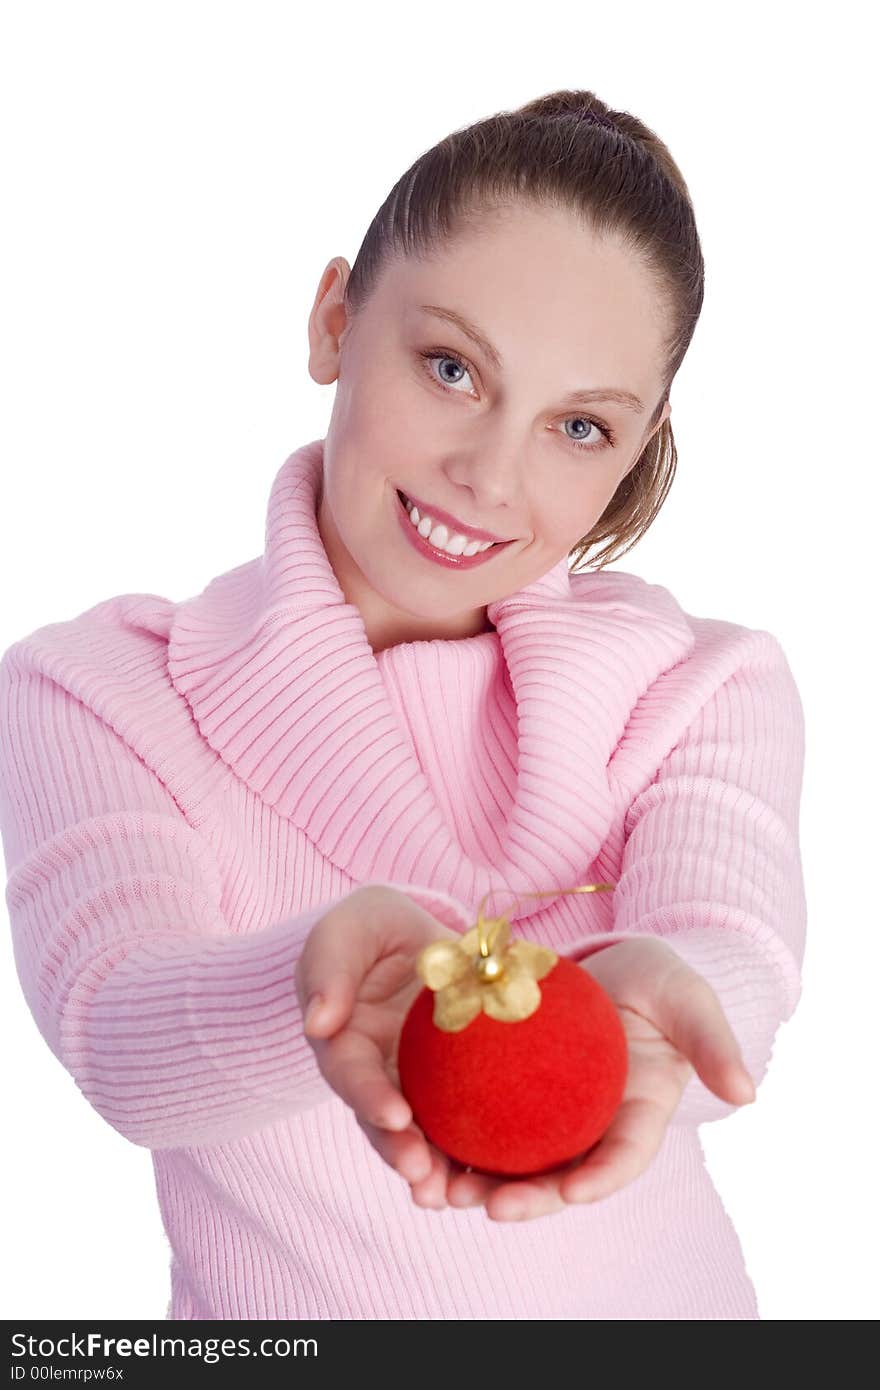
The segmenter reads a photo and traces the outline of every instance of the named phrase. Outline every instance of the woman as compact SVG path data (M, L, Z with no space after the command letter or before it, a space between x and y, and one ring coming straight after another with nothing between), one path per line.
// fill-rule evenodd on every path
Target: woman
M107 1122L153 1152L159 1202L173 1252L171 1318L757 1318L757 1305L735 1232L705 1168L697 1128L749 1099L799 995L805 916L797 833L803 750L801 701L780 645L769 633L684 613L669 591L625 573L569 572L597 543L603 564L646 532L675 470L668 394L700 313L704 270L688 191L665 146L629 113L611 113L591 93L558 93L453 134L406 171L373 221L353 267L336 257L323 273L309 321L311 374L337 389L327 436L296 449L276 475L269 502L265 552L180 604L152 595L123 595L14 643L2 660L2 825L18 971L41 1032ZM468 929L486 892L522 935L583 964L611 993L627 1032L630 1067L623 1104L604 1138L579 1164L537 1180L506 1181L462 1171L424 1140L396 1086L395 1050L401 1021L417 987L412 964L425 942ZM614 894L570 894L576 884L612 881Z

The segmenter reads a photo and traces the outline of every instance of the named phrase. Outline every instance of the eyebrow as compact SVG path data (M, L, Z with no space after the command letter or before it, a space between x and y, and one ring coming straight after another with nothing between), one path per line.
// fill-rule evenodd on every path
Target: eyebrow
M444 319L456 326L477 345L496 369L500 369L502 365L501 357L484 332L477 326L452 309L434 305L421 304L417 307L425 313ZM597 388L586 390L577 390L569 394L565 399L572 403L587 404L601 400L614 401L632 410L642 411L644 407L643 403L637 395L621 388Z

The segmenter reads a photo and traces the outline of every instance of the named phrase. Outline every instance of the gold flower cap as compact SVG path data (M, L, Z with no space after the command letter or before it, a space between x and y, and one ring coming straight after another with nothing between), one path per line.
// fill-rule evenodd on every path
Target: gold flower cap
M417 973L427 987L435 993L433 1020L436 1027L445 1032L460 1032L482 1011L500 1022L514 1022L526 1019L538 1009L542 997L538 982L555 966L559 958L552 949L521 938L510 939L510 925L506 916L484 919L481 902L476 925L456 940L444 939L430 944L421 951L416 962ZM545 891L554 894L613 890L615 884L584 884L570 889ZM540 893L525 896L545 896Z

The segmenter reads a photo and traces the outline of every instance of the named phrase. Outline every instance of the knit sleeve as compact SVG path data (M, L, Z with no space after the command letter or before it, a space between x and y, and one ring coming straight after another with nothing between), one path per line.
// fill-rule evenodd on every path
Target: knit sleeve
M778 641L770 639L756 646L750 659L719 686L627 811L621 871L614 897L614 932L594 939L576 958L633 934L658 935L713 987L739 1044L746 1065L757 1087L767 1071L778 1026L790 1018L800 997L807 915L799 841L799 812L803 776L805 735L803 706L788 663ZM725 1117L737 1109L711 1092L694 1073L686 1084L673 1122L692 1125Z
M0 824L8 877L6 892L17 972L30 1010L43 1038L97 1112L129 1141L155 1150L228 1141L333 1096L304 1034L293 972L307 936L332 901L246 934L235 934L223 913L220 871L210 843L186 819L169 791L120 736L87 706L50 678L11 660L11 648L0 662ZM414 900L453 926L462 916L446 896L405 886Z

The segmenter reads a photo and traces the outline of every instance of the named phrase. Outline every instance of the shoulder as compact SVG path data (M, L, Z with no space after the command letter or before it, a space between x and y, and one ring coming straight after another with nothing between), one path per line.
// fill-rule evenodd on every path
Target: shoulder
M778 637L766 629L748 626L732 620L695 614L686 610L669 588L624 571L600 571L571 576L572 590L588 604L596 595L619 606L621 620L634 626L649 623L676 622L689 636L685 654L675 668L679 678L712 684L724 681L739 668L755 664L788 666L786 654ZM663 680L673 673L667 672L659 679Z
M104 600L71 619L46 624L13 642L2 654L0 665L7 675L42 675L62 685L79 698L90 702L95 695L101 703L111 698L114 690L135 690L143 676L149 683L151 667L160 667L175 606L171 601L155 595L125 594Z
M171 682L167 661L168 636L179 605L159 595L133 593L107 598L73 618L44 625L13 642L0 656L0 700L8 704L11 687L18 687L18 698L38 700L47 680L88 709L148 765L169 788L203 753L203 744L192 722L188 706Z
M636 787L693 728L700 727L712 705L723 711L739 708L747 726L771 720L779 725L787 724L803 739L803 706L787 653L780 639L769 630L718 617L703 616L687 611L669 589L629 573L608 571L585 575L577 590L587 603L591 592L614 604L617 620L633 629L633 653L640 649L639 629L645 624L676 631L681 647L668 666L653 677L633 706L612 763L619 780ZM579 578L572 576L573 587Z

